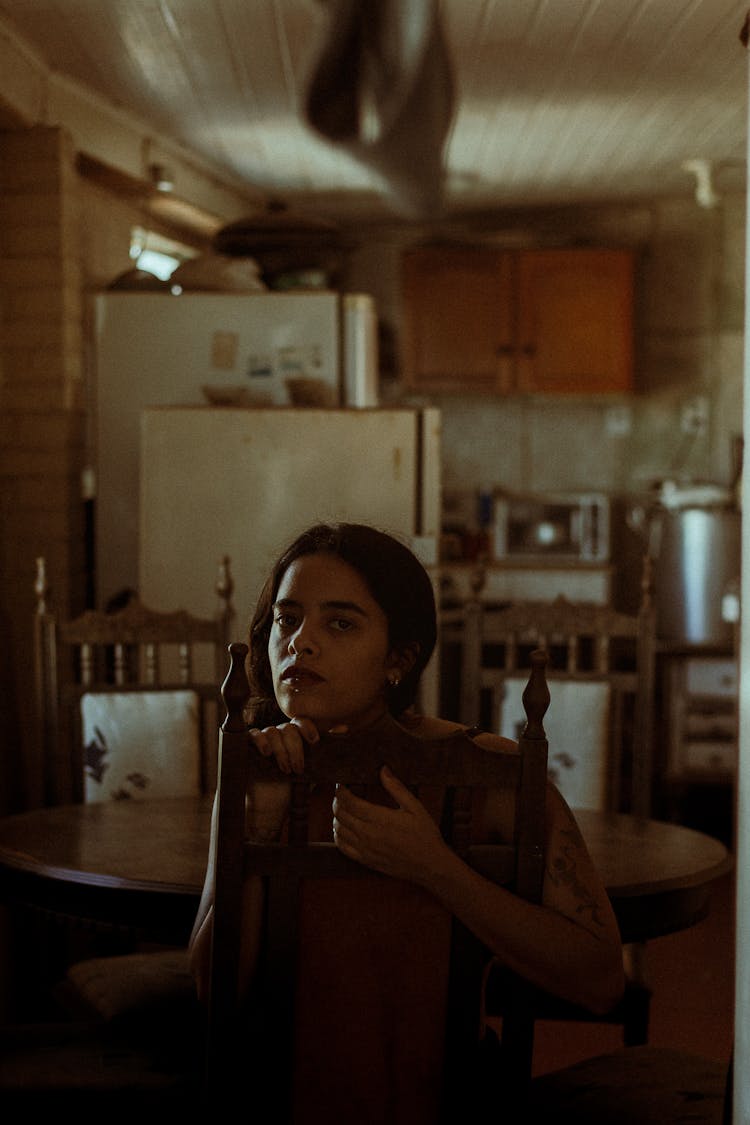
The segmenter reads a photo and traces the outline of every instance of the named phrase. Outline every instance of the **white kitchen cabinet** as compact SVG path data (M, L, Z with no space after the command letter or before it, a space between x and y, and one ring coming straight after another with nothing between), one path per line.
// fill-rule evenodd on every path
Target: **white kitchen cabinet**
M687 656L669 659L667 670L668 741L666 771L667 782L673 784L701 784L732 783L736 774L737 760L737 719L738 673L736 661L732 657L712 656Z

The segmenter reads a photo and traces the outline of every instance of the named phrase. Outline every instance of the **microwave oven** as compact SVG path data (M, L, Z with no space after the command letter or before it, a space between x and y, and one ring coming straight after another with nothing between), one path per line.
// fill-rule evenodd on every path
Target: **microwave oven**
M495 494L493 509L494 537L493 552L496 559L514 561L546 559L565 561L603 562L610 558L609 521L609 502L607 497L599 493L513 494Z

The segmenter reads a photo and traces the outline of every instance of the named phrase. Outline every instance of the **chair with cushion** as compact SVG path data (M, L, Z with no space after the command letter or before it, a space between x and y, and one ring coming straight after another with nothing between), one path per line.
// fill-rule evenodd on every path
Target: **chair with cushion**
M505 608L485 610L476 599L449 620L442 639L459 643L464 655L461 718L513 735L519 718L517 692L534 645L545 644L551 655L547 673L552 701L545 722L550 743L549 769L573 804L586 797L597 806L649 814L654 638L654 626L650 587L650 559L644 560L641 606L637 617L617 613L608 607L565 602L514 603ZM572 1125L731 1125L731 1063L647 1043L650 990L641 975L643 949L631 946L626 950L627 984L622 1002L605 1018L608 1023L622 1026L624 1047L533 1078L523 1120ZM542 1020L601 1022L602 1018L530 989L526 991L536 1016L536 1030ZM586 793L575 776L582 737L598 726L598 738L582 744L588 750L587 773L594 757L596 783ZM487 1018L491 1026L504 1005L501 974L496 971L488 977L485 997ZM579 696L583 705L566 709L565 696Z
M468 601L458 616L455 612L443 631L443 641L457 643L461 650L459 719L470 724L480 723L512 738L523 716L519 701L533 649L544 646L549 654L548 681L555 687L554 706L547 718L547 731L552 750L549 763L551 776L571 807L603 808L646 815L650 812L655 637L650 558L644 559L641 606L637 614L624 614L605 604L574 602L562 596L549 601L515 601L503 606L484 606L477 597Z
M51 606L44 559L37 559L35 633L37 724L44 757L47 801L51 804L74 801L139 800L213 791L216 777L216 733L220 720L220 684L224 671L232 608L232 581L227 557L221 560L216 581L217 611L213 618L200 618L182 610L161 612L146 607L132 594L111 611L89 611L72 620L60 621ZM185 949L144 948L137 935L108 928L94 933L60 920L55 936L61 976L53 994L64 1012L84 1021L98 1020L116 1027L182 1027L189 1015L194 1026L198 1013Z
M73 620L60 621L51 604L44 558L38 558L35 588L38 603L34 622L36 715L44 767L46 804L86 801L134 799L212 791L215 783L215 731L218 724L218 685L221 681L232 614L232 581L227 557L221 560L216 587L219 603L215 618L199 618L185 611L161 612L144 606L133 592L115 611L88 611Z
M461 646L460 718L514 738L523 718L520 695L533 649L543 646L549 653L548 679L553 700L545 723L550 744L549 773L572 808L597 808L648 815L651 803L652 744L655 640L650 558L644 560L641 605L637 616L619 612L607 605L572 602L561 596L552 601L514 602L504 607L486 607L475 597L446 623L442 640ZM651 990L644 975L644 948L632 945L624 948L627 984L624 998L603 1022L623 1027L623 1043L630 1046L647 1042ZM539 994L538 1018L602 1022L584 1011ZM490 980L488 1002L492 1007L494 988Z
M533 1026L521 981L511 980L500 1040L486 1030L482 1010L483 980L491 955L421 888L376 873L346 858L311 822L310 788L345 783L374 800L387 798L377 779L383 763L424 799L442 807L441 828L454 849L481 872L535 902L541 895L547 745L541 720L548 701L542 652L534 657L525 701L529 719L520 740L520 753L486 753L463 734L429 742L414 738L387 717L357 735L327 735L307 754L305 773L292 781L287 839L274 843L254 842L245 829L245 796L248 786L279 776L274 761L251 752L243 711L249 692L244 664L246 645L231 645L232 665L223 687L228 713L220 734L216 877L207 1038L207 1102L214 1114L251 1094L254 1113L272 1112L275 1120L302 1122L329 1120L436 1122L442 1106L447 1121L471 1119L470 1095L482 1106L482 1074L502 1083L504 1105L513 1091L522 1100L530 1078ZM515 793L518 838L513 845L480 845L472 842L472 818L483 788L509 786ZM264 882L265 902L260 961L248 1002L243 1006L238 993L243 888L256 876ZM248 1059L262 1080L247 1084Z

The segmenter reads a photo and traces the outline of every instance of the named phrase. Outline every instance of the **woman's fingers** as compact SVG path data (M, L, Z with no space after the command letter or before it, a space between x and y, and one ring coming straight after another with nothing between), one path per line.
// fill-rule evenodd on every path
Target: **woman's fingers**
M273 756L282 772L287 774L304 772L305 743L315 743L319 737L317 729L311 719L302 719L262 729L254 728L249 732L257 750L265 756Z
M382 766L380 773L380 780L383 787L396 801L401 809L417 812L423 808L422 804L412 793L391 771L388 766Z
M257 750L265 756L270 756L271 749L264 731L258 728L251 728L248 732Z
M396 809L373 804L353 794L345 786L338 786L333 804L333 830L335 843L345 855L386 874L421 882L432 868L438 851L445 846L437 825L424 806L388 769L381 770L382 784L399 805Z
M366 823L378 823L380 806L355 795L346 786L337 785L333 808L334 814L342 813L345 818L356 819ZM424 806L392 772L385 765L380 772L380 779L384 788L396 802L400 810L418 815L424 811Z
M307 717L294 717L289 725L297 728L305 741L309 744L316 744L319 740L319 732L313 720Z

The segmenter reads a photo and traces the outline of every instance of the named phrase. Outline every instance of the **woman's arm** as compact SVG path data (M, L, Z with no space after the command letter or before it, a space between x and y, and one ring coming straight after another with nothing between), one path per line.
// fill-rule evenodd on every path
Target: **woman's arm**
M548 790L546 825L545 868L541 905L531 904L500 887L493 885L462 863L454 853L444 854L425 885L491 949L505 965L544 990L600 1014L609 1011L621 997L624 983L621 944L617 924L608 898L589 856L575 820L558 792L551 785Z
M207 1001L213 924L213 911L217 842L217 799L215 798L212 812L207 866L201 898L188 946L190 968L195 981L199 1000ZM279 839L288 810L290 786L283 782L256 783L249 791L246 800L246 832L248 837L265 842ZM259 951L262 904L262 887L259 878L245 881L243 889L242 924L242 941L240 967L240 989L243 993L252 978Z
M207 866L201 898L188 946L190 966L200 999L207 999L210 962L217 844L216 839L217 803L215 798L212 812ZM311 719L301 718L276 726L250 730L249 735L256 750L265 756L274 756L282 773L288 774L303 769L305 743L315 743L320 735ZM268 842L279 838L288 812L289 784L282 781L253 784L246 797L246 832L249 837ZM240 979L242 989L250 982L259 951L262 890L258 880L247 880L244 890Z
M190 970L195 981L199 998L204 1002L207 998L213 904L216 863L216 842L217 794L214 799L212 810L210 828L209 847L205 877L198 909L188 944Z
M452 913L463 921L504 964L542 989L601 1014L609 1010L621 996L624 985L621 945L616 921L602 882L595 870L571 812L553 785L547 788L545 871L541 905L531 904L476 873L445 844L434 821L416 798L385 769L381 781L400 806L395 810L369 804L342 788L334 801L334 835L339 848L350 857L387 874L413 881L431 892Z

